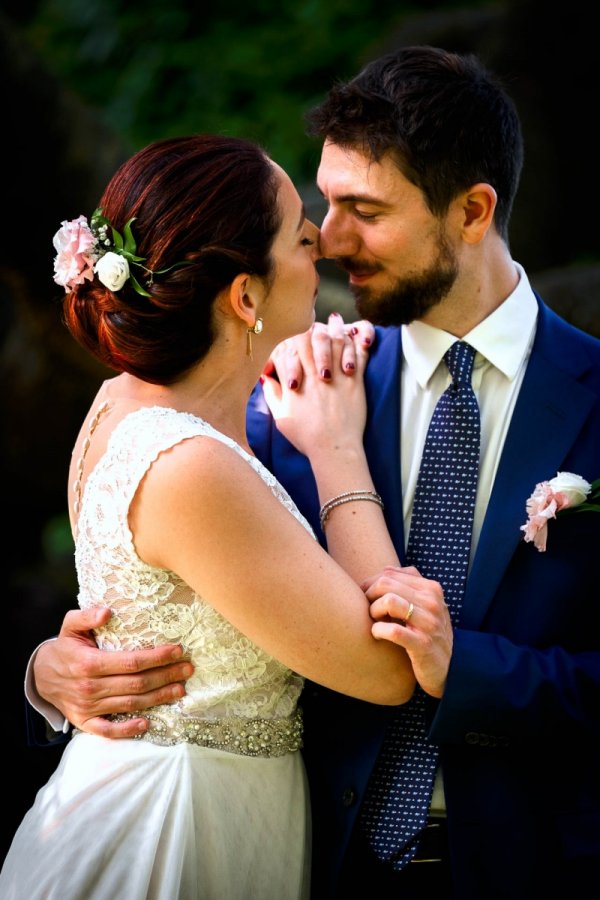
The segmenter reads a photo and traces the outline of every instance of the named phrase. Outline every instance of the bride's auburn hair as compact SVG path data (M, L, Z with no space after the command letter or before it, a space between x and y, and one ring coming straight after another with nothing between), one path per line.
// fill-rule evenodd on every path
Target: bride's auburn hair
M273 275L272 244L282 222L277 202L278 182L274 167L264 150L251 140L213 135L199 135L161 140L146 146L119 167L98 203L106 220L121 234L130 219L139 257L145 258L143 265L155 275L143 285L150 297L140 296L129 283L113 293L95 277L65 294L62 314L71 335L103 364L118 372L126 371L148 382L171 384L207 353L214 339L213 304L217 295L242 271L257 275L269 282Z

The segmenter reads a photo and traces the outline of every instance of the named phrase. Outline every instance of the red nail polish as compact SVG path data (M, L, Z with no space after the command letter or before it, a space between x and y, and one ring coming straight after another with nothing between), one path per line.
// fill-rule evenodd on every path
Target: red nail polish
M330 379L331 377L331 371L327 368L323 368L321 371L321 375L323 379Z
M359 334L358 333L358 329L356 326L352 326L350 333L353 335Z
M371 338L367 337L366 336L363 340L363 344L366 346L370 346L371 342Z
M355 364L352 362L348 362L345 366L346 370L354 370L355 368Z
M265 380L265 376L261 374L259 378L261 385L264 384Z
M288 384L289 389L292 390L296 390L298 387L298 383L296 379L292 378L293 379L289 379Z

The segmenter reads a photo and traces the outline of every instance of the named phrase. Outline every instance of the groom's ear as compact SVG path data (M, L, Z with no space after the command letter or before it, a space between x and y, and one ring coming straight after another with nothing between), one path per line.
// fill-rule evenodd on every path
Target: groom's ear
M484 238L492 224L497 201L497 195L495 189L489 184L482 182L474 185L462 195L459 202L461 207L462 224L461 233L462 239L468 244L477 244Z

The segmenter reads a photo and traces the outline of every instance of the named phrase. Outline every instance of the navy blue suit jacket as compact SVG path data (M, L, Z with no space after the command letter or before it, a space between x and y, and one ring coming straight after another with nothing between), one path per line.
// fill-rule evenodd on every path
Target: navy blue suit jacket
M430 703L430 735L440 746L456 897L462 900L484 896L501 898L560 897L572 892L579 872L600 872L600 599L595 562L600 560L600 515L588 512L562 516L550 522L547 552L541 553L522 540L526 501L536 484L566 470L592 481L600 476L600 341L565 323L539 300L539 316L535 342L510 425L469 579L444 697ZM313 809L315 897L330 897L391 710L349 698L308 682L303 695L306 761ZM401 560L404 556L400 446L401 329L378 329L366 375L369 414L364 441L375 486L384 500L386 521ZM255 452L284 485L320 536L316 487L308 461L277 432L258 386L248 408L248 435Z

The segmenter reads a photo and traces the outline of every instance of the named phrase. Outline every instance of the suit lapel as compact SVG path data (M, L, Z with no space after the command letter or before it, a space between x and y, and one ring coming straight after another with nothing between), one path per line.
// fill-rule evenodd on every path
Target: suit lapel
M523 535L519 528L526 520L526 501L537 483L554 476L577 437L593 403L593 398L585 387L576 380L587 367L587 360L582 357L572 331L540 303L538 330L527 369L515 408L500 461L467 587L460 624L467 629L479 627L502 577ZM557 357L557 347L560 348L560 368L554 361Z
M400 558L404 560L404 535L400 451L400 376L402 359L401 328L378 329L376 344L370 357L365 378L368 412L364 443L371 474L376 488L384 503L384 512L390 535Z

